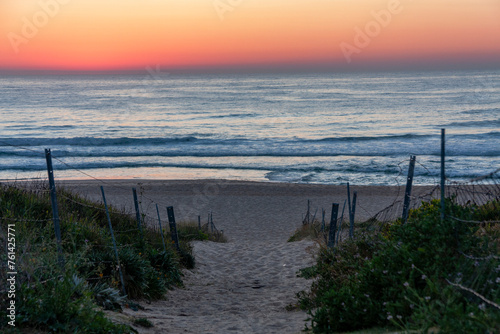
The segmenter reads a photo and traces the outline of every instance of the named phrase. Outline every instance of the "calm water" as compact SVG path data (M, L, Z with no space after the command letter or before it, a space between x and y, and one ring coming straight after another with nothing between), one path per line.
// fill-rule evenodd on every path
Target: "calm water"
M244 75L189 75L149 74L146 70L144 75L80 76L0 77L0 178L46 177L43 148L51 148L54 156L62 161L55 161L56 178L87 178L81 171L99 178L216 178L338 184L348 181L354 184L394 184L401 171L406 172L410 154L417 154L416 184L434 184L439 174L440 128L447 128L447 170L449 179L460 180L485 174L500 168L500 72L442 72L379 74Z

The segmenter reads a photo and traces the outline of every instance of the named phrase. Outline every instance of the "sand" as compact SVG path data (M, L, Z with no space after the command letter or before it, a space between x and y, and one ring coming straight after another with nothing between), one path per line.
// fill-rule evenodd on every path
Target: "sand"
M166 221L166 206L174 206L177 221L197 221L197 216L201 215L203 224L207 219L207 212L213 211L214 224L230 239L227 243L193 242L196 269L184 271L185 288L175 289L167 294L167 299L149 304L141 303L147 308L143 311L124 310L125 314L136 318L147 317L155 326L150 329L138 329L144 333L299 333L304 327L307 315L300 310L286 311L287 305L296 303L296 293L309 287L311 282L295 276L299 269L312 265L315 243L311 241L286 242L294 230L300 226L307 207L307 199L311 201L312 214L318 209L318 217L323 207L330 214L332 202L343 203L346 196L346 186L304 185L211 180L172 181L144 180L111 180L104 183L85 180L58 182L62 185L95 200L101 200L99 185L104 185L108 202L133 212L132 187L136 187L140 195L142 208L150 217L156 217L155 203L159 203L162 217ZM352 186L350 190L358 192L357 221L365 220L403 196L404 189L400 187L366 186Z

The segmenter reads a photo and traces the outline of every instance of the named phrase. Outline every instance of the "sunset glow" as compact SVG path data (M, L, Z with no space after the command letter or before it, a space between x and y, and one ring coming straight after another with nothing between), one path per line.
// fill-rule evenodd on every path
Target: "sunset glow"
M117 69L141 69L146 66L159 65L168 68L211 67L288 64L298 64L306 67L321 64L325 66L352 68L372 63L397 62L407 63L450 62L469 64L488 62L500 65L500 2L496 0L418 0L392 0L388 1L370 0L347 1L315 0L310 1L282 0L241 0L141 1L105 0L1 0L0 10L0 69L112 70Z

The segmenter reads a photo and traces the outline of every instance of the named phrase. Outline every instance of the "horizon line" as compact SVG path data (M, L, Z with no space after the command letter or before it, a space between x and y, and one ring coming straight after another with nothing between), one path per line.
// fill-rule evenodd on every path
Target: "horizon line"
M500 60L485 58L483 62L471 61L450 61L449 59L424 62L408 61L363 61L356 64L345 64L321 62L314 64L297 63L251 64L209 65L175 66L159 64L154 64L119 68L99 69L31 68L4 68L0 67L0 75L114 75L138 75L153 71L159 75L168 74L262 74L327 73L363 73L392 72L414 72L441 71L500 70Z

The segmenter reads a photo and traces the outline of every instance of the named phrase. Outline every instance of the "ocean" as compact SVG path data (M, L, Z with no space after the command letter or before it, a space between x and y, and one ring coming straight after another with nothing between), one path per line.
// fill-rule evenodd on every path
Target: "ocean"
M52 149L56 179L114 178L145 179L221 179L328 184L388 185L404 184L410 155L417 155L414 184L435 184L439 182L441 129L446 128L446 173L450 181L462 181L492 172L500 167L500 71L292 74L221 74L191 75L170 74L148 68L142 75L88 75L0 76L0 179L46 178L44 148Z

